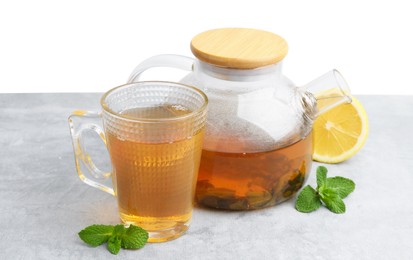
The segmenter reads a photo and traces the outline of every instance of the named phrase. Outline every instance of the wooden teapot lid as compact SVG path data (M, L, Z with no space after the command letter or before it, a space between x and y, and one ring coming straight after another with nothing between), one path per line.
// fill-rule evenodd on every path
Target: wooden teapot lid
M194 55L200 60L217 66L239 69L252 69L276 63L282 60L286 55L288 51L288 46L286 41L280 36L270 32L255 29L239 28L223 28L221 29L216 29L203 32L194 37L191 42L191 49Z

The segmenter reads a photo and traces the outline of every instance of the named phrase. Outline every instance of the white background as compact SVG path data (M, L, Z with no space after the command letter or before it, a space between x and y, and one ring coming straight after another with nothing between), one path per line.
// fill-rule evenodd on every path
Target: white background
M285 0L281 1L243 0L198 1L194 0L100 1L77 0L65 1L47 1L43 0L29 1L14 0L6 1L0 1L0 93L19 92L103 92L115 86L125 83L130 73L136 65L145 59L156 54L169 53L192 56L188 45L192 37L205 30L223 27L249 27L272 31L284 37L289 42L289 53L284 61L284 73L300 86L333 68L337 68L347 80L354 94L413 94L412 78L413 74L413 9L410 1L353 1ZM153 79L175 80L170 73L152 74Z

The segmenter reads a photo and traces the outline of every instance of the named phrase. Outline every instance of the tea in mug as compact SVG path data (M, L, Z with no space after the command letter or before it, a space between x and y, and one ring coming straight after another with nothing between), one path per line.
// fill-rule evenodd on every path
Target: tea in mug
M165 142L146 142L130 140L124 137L121 138L112 133L107 133L108 146L113 166L113 180L121 218L123 222L136 224L148 231L164 230L181 228L185 231L191 218L195 188L201 153L201 149L204 132L203 127L199 132L184 139ZM180 105L165 105L156 107L127 109L120 114L135 118L166 119L188 114L193 112Z

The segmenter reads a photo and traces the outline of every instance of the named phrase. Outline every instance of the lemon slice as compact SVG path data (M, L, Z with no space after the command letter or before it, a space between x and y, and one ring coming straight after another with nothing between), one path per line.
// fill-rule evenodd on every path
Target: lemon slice
M313 160L325 163L337 163L345 161L357 153L365 143L368 135L368 120L366 112L361 104L356 98L352 97L352 103L344 103L320 115L315 121L313 127L314 149L313 156Z

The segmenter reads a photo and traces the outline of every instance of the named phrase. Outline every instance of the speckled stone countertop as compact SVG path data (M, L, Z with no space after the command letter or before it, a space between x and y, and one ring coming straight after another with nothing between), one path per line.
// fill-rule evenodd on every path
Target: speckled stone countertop
M359 96L370 118L370 131L368 140L363 148L356 156L341 164L328 166L330 176L337 175L348 177L355 181L356 189L345 201L348 211L342 215L336 215L323 208L310 214L299 213L294 208L294 199L272 208L248 212L227 212L195 208L191 226L186 235L166 243L148 244L141 250L121 250L118 256L111 255L104 246L90 248L78 238L77 232L89 225L96 223L115 224L119 222L115 197L81 183L76 172L67 118L74 109L99 110L99 94L0 94L0 228L1 232L0 259L313 259L413 259L413 96ZM314 163L308 183L315 185L315 169L318 164Z

